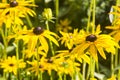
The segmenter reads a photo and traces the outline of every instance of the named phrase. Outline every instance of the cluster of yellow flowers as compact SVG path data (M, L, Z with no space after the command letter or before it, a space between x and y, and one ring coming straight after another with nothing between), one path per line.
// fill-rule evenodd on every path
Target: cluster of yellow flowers
M68 19L62 20L64 21L61 20L59 25L57 25L60 35L59 37L55 32L51 32L48 28L47 29L43 27L37 26L39 27L33 27L29 28L28 26L24 24L23 18L27 19L28 16L35 17L36 15L35 11L30 8L33 7L37 7L37 5L33 4L32 0L10 0L7 4L7 2L0 3L0 32L3 39L3 44L4 48L3 49L3 53L0 53L0 68L3 70L4 74L5 72L4 77L8 74L6 73L11 73L16 76L19 75L24 72L29 76L39 76L40 74L44 74L47 70L47 72L51 77L52 75L52 71L57 72L58 77L63 78L59 75L68 75L74 79L75 75L77 75L80 71L80 66L83 62L84 61L88 63L89 64L91 64L90 59L90 55L97 63L98 61L98 52L105 60L106 58L105 52L115 54L116 52L116 48L119 48L118 41L119 43L120 37L119 39L120 33L120 27L119 18L116 19L112 27L110 26L105 27L108 29L113 29L113 31L110 35L106 34L102 34L100 29L100 25L97 26L95 31L93 32L95 33L87 32L81 28L81 30L75 29L74 29L73 33L68 32L68 30L72 30L71 26L69 26L70 22ZM49 22L53 22L54 16L53 18L52 10L49 8L45 8L42 14L43 19L47 22L45 23L47 28L49 26L48 23ZM7 49L10 45L8 44L14 44L15 46L15 51L16 52L11 55L7 53ZM60 50L54 49L54 47L55 46L59 47L63 46L64 44L65 50ZM119 11L120 11L120 7L113 7ZM51 55L52 51L56 53ZM120 15L119 13L113 13L116 14ZM53 48L49 48L52 47L49 45L53 46ZM54 42L54 46L52 45ZM29 72L30 74L27 74Z

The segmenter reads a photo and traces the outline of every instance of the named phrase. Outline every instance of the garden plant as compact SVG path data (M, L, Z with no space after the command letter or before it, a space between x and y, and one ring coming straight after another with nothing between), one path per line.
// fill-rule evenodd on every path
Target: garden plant
M0 0L0 80L120 80L120 54L119 50L120 46L120 0Z

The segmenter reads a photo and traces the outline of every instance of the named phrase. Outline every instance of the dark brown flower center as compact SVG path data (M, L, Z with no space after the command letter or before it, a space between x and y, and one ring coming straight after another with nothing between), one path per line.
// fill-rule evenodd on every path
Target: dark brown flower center
M18 2L14 1L11 1L13 2L10 2L10 7L14 7L18 6Z
M44 31L42 27L36 27L33 29L33 33L37 35L41 34L42 32L43 34L43 30Z
M53 60L51 58L46 61L49 63L53 63Z
M43 68L43 64L42 66L40 63L39 68Z
M95 35L92 34L86 37L86 41L94 42L97 38Z
M11 66L11 67L15 65L11 63L11 64L8 65Z

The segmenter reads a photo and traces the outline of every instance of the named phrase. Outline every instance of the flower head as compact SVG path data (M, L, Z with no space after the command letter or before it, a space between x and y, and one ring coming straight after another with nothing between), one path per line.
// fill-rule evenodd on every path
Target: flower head
M31 61L33 62L28 61L26 62L32 66L27 69L27 70L33 72L31 73L35 72L36 77L37 76L39 72L39 71L44 72L45 70L44 66L39 62L36 60Z
M61 42L61 44L65 44L65 47L68 47L68 49L72 49L75 44L77 44L77 40L79 39L79 34L78 29L75 29L73 33L69 33L60 31L60 34L63 36L59 38L61 39L59 39Z
M67 59L63 57L59 58L58 57L55 61L55 62L57 66L57 71L58 75L61 74L67 74L71 76L76 73L74 72L76 71L80 71L80 68L77 68L81 65L80 64L68 58L69 59Z
M52 10L49 8L45 8L42 14L43 18L44 19L48 21L54 22L51 20L54 19L53 15L52 14Z
M73 27L69 26L71 22L72 21L67 20L69 19L63 19L65 20L60 20L60 24L58 24L57 29L58 31L69 32L67 31L72 30L72 28Z
M106 59L106 57L104 51L105 49L107 52L111 52L111 53L115 54L115 47L119 47L119 46L114 40L111 36L104 34L100 34L101 30L100 32L100 25L98 25L96 29L96 32L91 34L92 33L86 33L86 32L82 30L80 33L81 33L81 38L79 42L79 45L76 46L71 53L74 54L74 53L77 54L81 54L87 52L89 52L93 57L97 62L98 60L97 53L98 51L100 55L105 59Z
M22 59L18 60L17 60L15 56L11 56L13 57L8 57L7 59L3 60L0 62L1 64L0 65L2 69L3 67L5 73L6 72L13 72L16 76L17 72L17 69L24 68L25 68L26 64L25 61L24 63Z
M1 15L0 16L0 20L4 21L1 23L5 23L7 27L7 28L12 27L10 26L14 24L15 25L19 25L23 24L23 21L19 18L22 18L26 16L28 14L33 17L33 16L37 14L32 10L29 8L27 7L32 6L37 6L33 4L31 4L31 1L19 0L10 0L9 3L0 3L0 11L1 9L0 13Z
M9 36L9 37L14 38L17 40L23 39L21 40L23 40L26 45L27 43L27 46L28 50L33 52L36 48L37 45L40 46L40 44L43 50L43 52L44 50L46 54L47 53L49 49L48 43L46 39L46 38L53 42L54 43L58 46L59 46L59 45L56 39L54 38L59 36L56 36L58 35L48 30L46 30L41 27L36 27L34 28L33 28L29 30L25 29L26 30L21 30L15 34L18 34L16 35L14 34Z

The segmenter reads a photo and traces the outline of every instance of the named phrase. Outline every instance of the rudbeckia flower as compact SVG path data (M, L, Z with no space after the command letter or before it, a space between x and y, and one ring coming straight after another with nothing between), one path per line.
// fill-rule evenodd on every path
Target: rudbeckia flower
M77 40L79 39L79 34L78 29L75 29L73 33L69 33L60 31L60 35L61 33L62 37L60 37L59 41L61 41L61 44L65 44L65 47L68 47L68 49L72 49L75 44L77 44Z
M39 62L38 62L35 60L31 62L29 60L28 63L29 64L33 66L27 69L28 70L32 71L30 72L35 72L36 75L38 75L38 70L42 72L47 71L48 71L48 74L51 75L52 70L58 71L57 70L57 65L55 63L55 59L53 58L52 57L47 59L48 58L42 57ZM39 67L38 69L38 64L39 63Z
M52 71L52 70L57 71L57 64L55 63L56 59L57 58L52 57L48 58L42 57L40 60L40 62L44 67L46 71L47 71L50 76Z
M49 49L48 43L47 40L48 39L54 43L58 46L59 46L59 45L56 39L55 40L55 36L57 38L58 37L57 34L54 33L48 30L45 30L41 27L37 27L33 28L29 30L25 29L27 30L21 30L15 34L17 34L18 35L14 35L14 34L8 37L11 38L16 38L14 39L18 40L22 39L23 40L26 45L27 43L27 49L31 51L35 50L37 45L39 46L38 40L39 41L41 46L42 46L42 50L43 48L46 54L47 53Z
M106 29L109 29L113 31L109 34L114 37L115 41L118 42L120 41L120 24L116 24L118 25L108 26L106 26Z
M11 56L13 57L9 57L6 59L1 61L0 64L1 68L5 69L4 70L4 72L11 72L9 73L13 72L15 76L17 74L17 70L21 68L25 68L26 64L25 61L24 63L22 59L18 60L17 60L15 56Z
M67 75L73 76L73 73L74 75L76 71L80 71L80 67L79 69L80 64L70 59L67 59L63 57L59 57L61 58L57 58L55 61L55 63L57 67L57 71L58 75L65 74L69 74Z
M27 70L33 73L34 71L36 76L37 76L39 72L42 72L42 74L45 70L44 66L39 62L36 60L31 61L33 62L27 61L27 63L31 65L31 67L27 68Z
M47 55L47 53L45 53L43 47L42 46L38 46L40 47L33 49L35 50L30 50L30 48L23 50L23 54L25 54L25 58L30 58L34 56L36 59L38 55L41 56L42 56L46 57ZM29 45L29 47L30 47L30 46Z
M63 19L65 20L60 20L60 24L57 25L57 31L69 32L67 31L72 30L72 28L73 27L69 26L71 22L72 21L67 20L69 19Z
M7 14L12 15L18 15L16 14L21 13L21 15L26 15L27 13L32 16L35 15L35 12L29 8L27 8L27 6L30 7L30 6L34 6L34 7L37 5L31 4L33 2L29 0L10 0L9 3L0 3L0 9L2 9L3 10L2 15L9 15Z
M11 25L15 24L13 25L18 25L19 23L19 25L23 24L23 22L20 18L24 17L28 14L33 17L33 16L37 14L31 9L26 7L35 6L37 5L32 4L31 5L32 1L20 0L10 0L9 3L0 3L0 11L1 9L0 16L0 20L4 20L3 21L6 25L8 29Z
M105 59L106 59L106 56L104 51L107 51L109 53L115 54L115 47L119 47L119 45L114 41L114 37L113 39L110 35L103 34L99 34L101 33L100 29L100 25L98 25L96 29L95 33L86 33L83 29L81 32L81 40L79 41L79 45L75 45L77 46L71 51L71 54L82 54L87 52L91 53L89 54L92 55L93 58L97 61L98 61L98 58L97 53L99 52L100 55Z
M80 54L75 54L73 55L69 53L73 50L72 49L70 50L64 50L56 51L57 55L54 56L54 58L57 57L55 58L65 57L63 58L68 58L72 60L76 60L75 59L79 61L81 63L84 61L88 63L89 65L90 63L90 59L88 55L89 53L88 52L85 54L80 55L82 54L78 55Z

